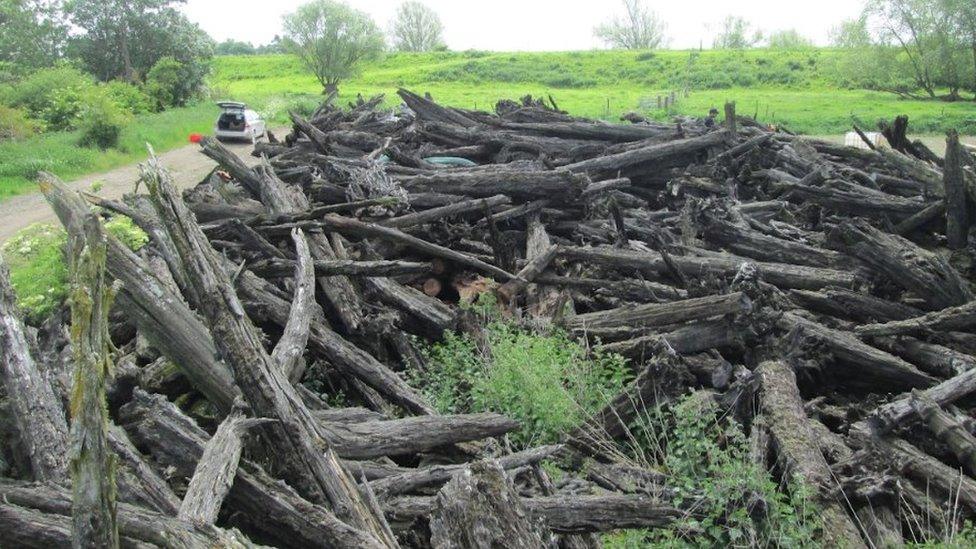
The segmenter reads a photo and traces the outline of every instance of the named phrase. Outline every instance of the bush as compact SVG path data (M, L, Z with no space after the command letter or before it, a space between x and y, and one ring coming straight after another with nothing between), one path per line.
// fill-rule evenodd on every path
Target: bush
M67 238L64 229L48 224L34 224L13 235L0 249L10 269L10 280L20 307L31 324L39 324L65 300L68 290L68 270L64 255ZM105 222L105 229L135 252L148 242L148 236L128 218L119 216Z
M99 90L98 92L90 93L85 99L82 110L79 116L79 127L82 133L80 144L87 147L96 146L101 149L106 149L117 146L122 132L129 121L130 115L122 110L107 94Z
M84 108L85 96L95 91L93 86L82 87L74 85L54 90L48 95L45 107L39 114L39 118L44 124L46 130L53 131L71 130L77 128L77 123Z
M32 118L43 119L42 112L49 108L53 97L66 89L77 90L86 90L94 86L92 77L71 65L63 63L53 67L38 70L14 83L5 94L4 100L8 105L25 109Z
M481 349L471 337L447 333L444 341L429 348L427 352L428 369L415 380L432 404L443 413L483 412L488 411L504 414L521 422L521 430L510 436L518 443L528 445L555 441L567 430L578 425L590 414L600 409L625 386L629 373L623 359L615 355L594 354L563 332L554 330L545 333L493 318L485 328L485 347Z
M7 139L20 139L31 136L39 130L37 124L33 121L29 119L26 112L22 110L4 106L0 103L0 141Z
M157 108L162 109L175 106L184 106L200 91L200 79L195 78L193 67L182 63L171 57L164 57L157 62L146 76L145 89L146 93L155 101Z
M103 91L123 110L132 114L143 114L154 110L154 104L152 99L138 87L129 83L118 80L113 80L103 85Z

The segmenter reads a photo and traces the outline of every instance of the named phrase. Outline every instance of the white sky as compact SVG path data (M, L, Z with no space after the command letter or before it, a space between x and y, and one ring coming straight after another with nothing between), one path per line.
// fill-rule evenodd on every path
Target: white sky
M556 51L593 49L603 45L593 37L592 27L620 12L620 0L483 0L476 2L465 0L422 0L438 13L444 25L447 45L454 50L477 49L503 51ZM695 48L702 42L707 49L724 16L731 14L743 17L763 31L794 28L820 45L826 45L831 28L844 19L856 16L861 10L862 0L676 0L670 1L650 0L651 6L668 24L669 46L673 48ZM304 0L188 0L182 9L191 20L198 23L218 42L230 38L252 42L256 45L266 43L281 32L281 17L302 4ZM390 18L401 0L347 0L348 4L370 14L384 30L388 28Z

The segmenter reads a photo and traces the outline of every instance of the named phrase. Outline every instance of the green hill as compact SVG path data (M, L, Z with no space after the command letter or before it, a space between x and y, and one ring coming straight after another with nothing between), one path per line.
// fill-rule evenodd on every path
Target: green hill
M610 51L511 53L467 51L420 54L393 54L365 68L361 75L340 85L343 99L379 93L387 94L390 105L395 103L394 91L401 86L420 92L429 92L439 101L459 107L490 109L497 99L550 94L562 108L580 116L616 119L624 112L636 111L661 119L676 114L700 115L730 99L737 102L740 113L758 116L761 121L809 134L834 134L848 131L853 121L872 128L879 119L909 114L915 133L936 133L954 127L967 134L976 134L976 104L970 102L909 101L886 93L846 89L839 68L847 54L844 50L810 48L794 50L753 49L742 51L668 51L652 52ZM217 57L211 82L216 94L252 102L269 117L282 120L286 110L315 102L321 87L294 56L285 55ZM671 109L658 108L658 96L677 94L677 102Z

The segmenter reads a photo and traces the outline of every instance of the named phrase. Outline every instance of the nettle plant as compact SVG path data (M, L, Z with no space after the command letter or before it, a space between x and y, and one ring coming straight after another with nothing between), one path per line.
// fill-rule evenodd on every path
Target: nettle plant
M520 421L522 428L510 437L514 443L526 446L558 440L563 433L578 425L605 405L624 388L631 376L623 357L592 351L564 332L554 328L537 328L502 319L493 313L491 305L482 301L475 307L485 321L481 337L446 333L443 341L426 348L427 370L413 379L434 406L443 413L457 413L491 411L501 413Z

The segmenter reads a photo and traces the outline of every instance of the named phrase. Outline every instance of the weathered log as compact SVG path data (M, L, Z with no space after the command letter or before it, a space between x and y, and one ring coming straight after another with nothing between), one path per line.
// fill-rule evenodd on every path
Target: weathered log
M40 548L71 546L71 539L67 534L70 530L71 496L68 491L49 484L30 484L7 480L0 480L0 496L6 504L0 506L0 524L5 542L15 543L17 547L35 547ZM118 509L118 526L121 539L125 547L163 547L177 549L196 549L202 547L222 547L230 549L242 549L256 547L247 538L232 530L224 530L210 525L194 524L138 507L121 503Z
M2 256L0 256L0 363L3 369L3 379L11 412L15 422L20 440L26 452L34 479L43 482L66 483L68 478L68 466L67 453L69 433L64 410L45 375L34 360L25 332L25 327L18 314L15 298L9 279L9 272Z
M448 172L399 178L401 183L410 192L436 192L484 198L501 195L524 201L546 199L555 202L565 202L579 197L589 181L585 176L564 170L546 171L517 171L503 170L499 171L473 170L463 171L453 170Z
M246 527L254 530L284 546L293 547L351 547L375 545L374 539L340 521L327 510L302 498L294 489L270 476L261 467L246 459L242 459L233 483L230 488L225 505L246 518ZM119 410L123 425L138 445L149 449L155 459L165 466L172 467L176 474L188 478L192 475L211 437L163 396L149 394L137 389L132 400Z
M890 301L870 295L842 288L825 288L817 292L802 290L791 290L790 295L802 304L806 308L840 318L846 318L862 322L903 320L920 315L922 311L904 304Z
M973 299L973 294L963 278L944 258L921 248L899 236L883 233L861 220L843 222L832 233L832 237L848 254L903 288L919 295L932 310L965 304Z
M866 547L855 524L847 513L846 506L831 495L834 480L829 467L817 447L814 432L809 428L794 373L785 362L777 360L763 362L757 369L760 386L760 404L775 452L786 477L797 478L812 489L823 524L824 543L831 546L844 547Z
M945 163L943 174L945 193L946 219L946 235L949 247L953 249L964 249L968 243L969 223L966 182L962 166L962 152L958 134L954 129L947 133Z
M883 434L904 423L914 415L911 393L906 393L891 401L880 406L868 414L867 418L854 425L858 429L878 434ZM976 391L976 369L971 369L921 392L925 398L939 405L947 405Z
M964 305L947 308L904 320L895 320L884 323L860 325L854 329L859 336L882 336L912 334L922 334L955 330L969 330L976 325L976 303L971 302Z
M823 344L837 360L847 365L847 368L835 369L836 374L850 380L864 380L864 376L869 376L872 382L887 384L896 388L917 387L931 387L939 381L934 377L919 370L913 365L897 357L862 342L852 335L833 329L803 318L793 313L784 313L778 324L785 330L798 330L806 337L810 337Z
M207 443L191 478L179 509L178 518L197 524L214 524L222 504L234 481L243 446L242 435L247 429L262 422L262 420L246 419L241 408L236 408L221 423L214 435Z
M222 263L179 196L165 176L149 183L153 204L184 261L189 280L202 300L206 299L207 306L201 309L210 326L218 352L231 366L245 399L256 415L278 420L265 427L264 431L273 442L274 454L283 473L302 492L315 502L328 502L339 518L375 537L375 545L397 547L396 541L386 536L385 519L372 513L327 442L328 436L322 432L280 368L264 350L258 331L247 317L230 280L223 270ZM305 240L300 232L295 232L296 243Z
M772 284L785 288L809 289L814 290L829 286L853 287L856 279L856 275L846 271L791 265L778 263L752 262L762 273L765 280ZM560 248L560 256L570 259L590 262L604 266L631 269L638 271L663 274L668 272L667 265L661 255L653 252L637 252L604 248L587 248L564 246ZM705 273L732 278L743 264L750 261L733 257L680 257L672 256L673 262L685 273Z
M653 166L668 163L676 159L693 155L707 149L724 145L726 141L726 132L717 131L700 136L658 144L653 144L646 147L599 157L567 165L563 168L573 172L584 172L593 174L612 173L620 172L625 175L635 173Z
M381 497L386 498L412 492L422 488L445 483L469 466L466 464L457 464L453 465L434 465L383 477L369 483L371 489ZM556 453L561 447L557 445L550 445L530 449L496 458L500 467L505 470L513 469L536 463Z
M110 354L111 342L108 330L108 313L113 297L105 274L106 242L98 217L92 214L85 219L82 234L72 236L70 269L71 273L71 326L73 356L75 365L71 398L70 461L72 496L72 546L77 548L92 547L119 548L119 531L116 519L115 459L110 450L108 439L108 412L106 402L106 385L114 367Z
M835 267L840 265L844 255L833 251L822 249L798 242L794 242L763 234L757 231L739 226L710 215L703 233L707 240L734 253L762 261L771 261L818 267Z
M517 273L516 278L510 280L498 288L496 291L501 298L506 301L511 301L520 293L540 274L548 267L557 254L558 248L555 246L550 246L549 248L536 255Z
M453 327L456 319L456 313L449 307L442 302L410 287L402 285L392 279L380 277L371 277L364 279L363 284L377 295L383 302L394 306L422 321L433 333L438 334Z
M684 516L686 512L643 495L560 496L522 498L503 502L509 506L517 500L529 520L541 522L541 527L560 533L573 533L605 532L629 528L666 528ZM385 512L394 524L409 524L416 518L428 516L434 508L436 498L415 496L390 499L384 503ZM503 544L505 548L511 545Z
M671 325L723 315L747 312L751 309L751 301L742 291L729 294L703 297L658 304L654 303L630 306L574 316L566 321L566 326L573 330L590 332L597 335L618 334L633 334L642 332L649 328Z
M663 302L688 298L687 292L669 285L647 280L611 280L541 274L535 278L535 284L574 288L582 288L595 291L601 294L615 296L631 301L644 301Z
M373 421L361 423L346 423L326 424L331 444L338 455L350 459L368 459L382 456L411 455L455 443L503 435L518 428L519 423L500 414L488 413L477 414L420 416L385 421Z
M316 276L322 277L339 275L356 276L393 276L413 274L424 274L430 272L432 267L430 263L413 262L396 260L369 260L363 261L335 259L312 261ZM295 267L294 262L286 259L268 259L248 265L251 271L264 277L289 277L294 273Z
M543 547L542 528L529 518L513 485L497 463L489 461L475 463L460 473L439 491L435 501L430 517L431 545L438 549L471 548L488 549L501 546L513 548L532 549Z
M743 331L731 321L727 319L718 319L709 321L699 322L664 333L641 336L636 338L598 345L597 348L603 352L619 354L624 357L642 360L658 341L663 341L678 354L684 355L696 353L715 348L721 348L741 345L745 340Z
M893 232L898 235L905 236L944 216L946 211L945 203L941 202L936 202L899 222L894 228Z
M502 193L488 198L467 200L436 208L429 209L388 219L381 222L383 226L403 229L463 214L482 211L511 203L511 199Z
M941 378L950 378L969 370L976 368L976 358L941 345L930 343L909 336L873 338L869 341L875 346L897 355L914 364L924 371Z
M976 437L969 433L964 426L959 423L950 415L941 409L937 403L926 397L922 392L912 391L912 405L915 411L933 434L940 440L945 443L971 476L976 475Z

